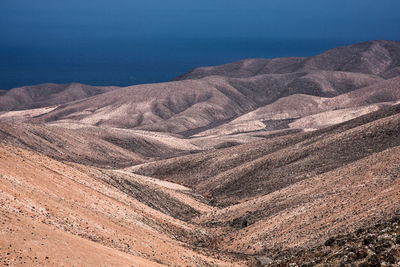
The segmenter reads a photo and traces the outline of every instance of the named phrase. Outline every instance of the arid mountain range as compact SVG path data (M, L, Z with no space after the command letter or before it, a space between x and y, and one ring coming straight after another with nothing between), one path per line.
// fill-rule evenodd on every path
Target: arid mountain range
M388 267L400 263L400 232L398 215L400 208L400 41L371 41L335 49L307 58L250 59L213 67L200 67L178 77L170 82L122 87L102 87L79 84L27 86L0 92L0 211L1 215L0 264L33 266L53 265L130 266L348 266L380 266L384 261Z

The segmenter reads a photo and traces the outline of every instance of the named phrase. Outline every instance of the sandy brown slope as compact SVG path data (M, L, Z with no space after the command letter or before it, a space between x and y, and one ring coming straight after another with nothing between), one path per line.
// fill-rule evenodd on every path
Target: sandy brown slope
M216 121L227 119L252 109L255 105L252 101L230 86L226 86L224 93L216 88L220 80L214 81L186 81L134 86L120 89L93 97L89 99L60 107L37 118L37 120L48 122L57 121L67 121L107 127L130 128L172 132L179 132L206 125Z
M137 130L131 130L115 128L102 128L94 126L88 127L84 125L68 124L54 125L40 124L18 123L4 121L0 121L0 143L12 144L35 151L42 153L55 159L108 168L118 168L130 166L145 162L198 152L206 148L191 143L190 139L185 139L178 135Z
M33 120L41 122L71 122L106 127L129 128L177 133L186 133L190 130L200 129L204 127L210 128L260 107L273 102L284 96L301 93L322 96L335 96L343 92L354 90L382 81L383 79L373 75L323 72L314 72L299 74L269 74L246 78L207 77L199 80L188 80L158 84L154 84L135 86L120 89L84 100L59 107L47 113L38 116ZM342 88L339 81L347 85L347 88Z
M400 104L358 118L342 124L314 132L274 138L259 142L207 153L203 153L141 165L129 169L135 172L187 185L210 199L210 203L221 207L196 217L195 222L213 229L219 237L207 241L207 246L216 250L235 252L259 257L264 256L280 258L279 253L288 250L321 245L331 236L369 226L380 220L385 220L400 212L400 156Z
M6 122L0 122L0 143L14 145L23 148L42 153L55 159L80 163L89 165L106 167L129 166L144 162L144 158L139 154L133 152L88 134L86 134L81 131L43 125L22 124L18 124Z
M225 205L260 195L268 194L294 183L337 168L377 152L400 145L400 104L396 106L361 117L343 124L311 133L303 133L290 136L279 137L214 152L206 152L137 166L132 168L135 172L176 182L189 186L211 197L217 203Z
M108 171L75 164L66 164L31 151L7 145L0 144L0 209L1 215L0 256L1 264L30 266L35 265L123 266L129 265L138 266L155 266L159 264L185 266L220 266L243 265L244 261L239 258L223 254L217 255L207 250L195 247L197 243L214 235L201 226L196 226L189 222L191 217L210 210L207 206L193 198L185 192L190 190L181 186L116 171Z
M94 136L96 136L101 139L132 152L140 155L147 160L155 160L175 157L181 155L199 152L205 149L201 146L198 146L192 143L190 139L182 138L182 136L168 133L146 131L115 128L85 127L78 130Z
M400 195L400 160L399 156L400 148L397 146L336 169L293 184L282 189L258 198L232 206L200 218L202 222L209 225L233 225L237 230L227 230L215 247L225 247L232 251L258 254L267 253L279 248L287 249L321 244L331 236L355 230L364 226L373 224L380 219L388 219L394 214L399 213Z
M77 164L61 162L32 151L47 148L48 144L33 136L65 138L73 134L66 129L55 127L31 125L14 126L15 136L0 146L0 172L2 181L0 195L4 239L0 239L1 247L8 248L1 256L2 262L44 265L83 264L97 265L101 260L150 264L154 262L170 265L229 266L233 264L254 266L259 257L280 257L276 252L302 249L322 244L332 235L372 224L397 213L400 201L399 168L400 126L400 105L395 105L341 124L309 133L294 133L240 146L149 163L122 170L104 170ZM13 140L32 140L39 140L29 151ZM119 130L114 133L109 129L101 134L121 136ZM76 254L65 249L78 243ZM55 240L60 238L66 241L54 249ZM56 140L50 139L49 144L53 144ZM50 253L57 255L54 260ZM10 131L10 123L5 130Z
M20 87L9 90L0 94L0 111L19 110L44 107L61 104L85 98L106 92L116 89L116 86L92 86L78 83L64 84L56 84L49 83L37 85Z
M147 260L141 257L128 254L70 234L25 217L21 216L14 216L6 211L1 211L2 217L3 228L1 232L0 245L2 249L0 253L0 262L2 266L77 266L81 265L90 266L141 266L145 267L150 266L164 266L153 261Z
M392 104L400 100L400 77L396 77L391 79L381 81L365 87L331 98L300 94L296 94L280 98L271 104L259 108L243 115L231 121L213 128L196 134L196 136L219 135L237 133L242 131L267 130L271 131L275 130L288 128L309 129L318 129L349 120L354 118L377 110L386 105Z
M0 195L3 229L0 241L5 250L1 252L1 262L31 265L56 264L97 265L99 261L109 262L147 264L154 262L171 265L230 266L234 264L254 266L256 259L263 256L280 258L277 252L319 245L332 235L372 224L380 219L388 218L397 211L400 202L399 167L399 122L400 106L398 105L343 124L318 131L273 138L260 142L143 165L133 170L147 176L132 174L124 170L106 170L58 161L20 147L0 144L0 172L2 181ZM190 185L194 189L148 177L158 177ZM211 198L211 204L223 204L213 208L197 192ZM76 244L75 250L66 250ZM59 238L63 243L55 245Z

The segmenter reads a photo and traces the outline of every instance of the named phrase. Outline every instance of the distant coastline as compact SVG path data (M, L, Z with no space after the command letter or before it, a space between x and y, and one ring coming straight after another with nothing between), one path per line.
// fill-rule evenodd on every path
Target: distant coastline
M246 58L270 58L292 56L309 56L317 54L334 47L355 43L355 41L339 40L285 40L239 39L189 38L175 39L146 38L139 40L118 40L90 42L86 42L71 44L31 46L28 44L17 46L0 45L0 89L5 90L28 85L35 85L43 83L57 83L62 84L75 82L99 86L124 86L148 83L155 83L169 81L179 75L197 67L223 64Z

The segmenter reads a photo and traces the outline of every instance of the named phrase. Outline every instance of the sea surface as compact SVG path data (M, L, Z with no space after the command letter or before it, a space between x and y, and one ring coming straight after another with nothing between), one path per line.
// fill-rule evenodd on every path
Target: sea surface
M268 58L294 56L304 57L314 55L334 47L351 44L355 40L288 40L208 38L157 38L125 39L94 39L69 42L67 38L62 42L52 42L33 45L28 42L11 45L0 44L0 89L9 89L21 86L45 83L63 83L78 82L93 85L113 85L124 86L147 83L154 83L168 81L196 67L222 64L246 58Z

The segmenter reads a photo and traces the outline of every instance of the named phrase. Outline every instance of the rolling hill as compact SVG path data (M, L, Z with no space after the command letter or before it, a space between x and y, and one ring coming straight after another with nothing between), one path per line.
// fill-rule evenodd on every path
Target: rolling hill
M254 265L268 258L278 263L284 255L296 255L309 248L323 245L325 241L343 232L354 231L361 227L369 227L398 213L398 204L400 200L399 167L399 133L400 105L395 105L328 128L306 133L301 132L228 148L150 162L123 169L104 169L75 163L71 160L45 156L47 144L38 142L36 147L24 147L9 137L0 144L0 165L2 184L1 202L2 222L6 225L0 242L5 249L2 261L24 264L96 264L101 261L116 265L130 263L149 265L164 264L233 266ZM22 140L36 143L34 136ZM63 240L63 245L55 246L55 240ZM367 259L372 252L368 252L362 261ZM289 258L295 263L300 258ZM28 133L40 131L29 129ZM30 242L21 242L24 238ZM92 152L100 156L98 151Z
M274 257L281 259L280 253L320 245L330 237L352 230L373 225L378 221L387 219L399 212L400 191L399 182L399 126L400 104L371 113L341 124L309 133L301 133L238 146L212 152L207 152L139 165L126 169L132 172L181 184L191 188L208 199L210 205L218 207L218 210L196 217L196 222L214 229L224 228L219 237L209 241L209 245L215 249L250 255Z
M133 86L122 88L103 88L103 93L98 94L100 89L88 89L81 85L73 85L37 90L43 93L49 90L54 90L54 94L49 94L43 103L37 95L36 104L21 104L20 108L43 106L44 103L55 105L53 109L28 118L28 122L64 124L70 123L94 126L176 133L189 136L223 125L237 119L242 122L241 117L253 112L264 113L264 111L285 114L286 110L281 105L284 99L290 99L286 105L287 110L303 110L296 119L322 112L351 108L391 101L399 101L396 89L398 82L397 72L399 67L400 43L395 41L373 41L334 49L309 58L250 59L215 67L205 67L196 69L178 78L174 82ZM332 123L355 117L380 108L383 105L376 105L368 109L356 110L347 118L337 112L329 115L333 118L337 115L339 119L332 119ZM263 121L275 120L266 116L261 120L248 122L249 128L243 127L243 131L263 130ZM93 96L85 99L83 94L78 96L69 92L78 86L79 92L88 91L86 96ZM316 106L316 102L332 102L317 108L305 108L309 105ZM64 103L69 98L64 95L73 95L73 100L79 101ZM6 113L0 116L22 117ZM13 97L12 90L3 96ZM20 101L16 98L6 103L14 103ZM23 92L30 92L34 89L25 88ZM307 99L301 95L314 96ZM290 115L283 119L293 119ZM347 101L345 106L341 101ZM331 124L321 124L325 127Z
M334 48L318 55L307 58L289 58L267 59L249 59L214 67L201 67L193 70L176 78L176 80L189 79L197 79L215 75L241 78L245 78L263 74L282 73L305 72L316 70L350 72L378 75L383 77L387 77L389 73L397 71L400 64L400 56L399 49L400 45L398 41L392 41L378 40L376 41L370 41L348 46Z
M116 89L118 87L112 86L108 87L102 86L91 86L77 83L65 84L53 84L49 83L47 84L43 84L31 86L26 86L5 91L0 91L0 111L20 110L44 107L61 104L85 98L99 94Z
M400 197L400 41L372 41L349 46L336 48L308 58L247 59L215 67L200 67L178 77L170 82L122 87L95 87L78 84L28 86L0 92L0 265L42 266L47 265L132 266L380 266L384 261L388 267L400 263L400 233L399 229Z

